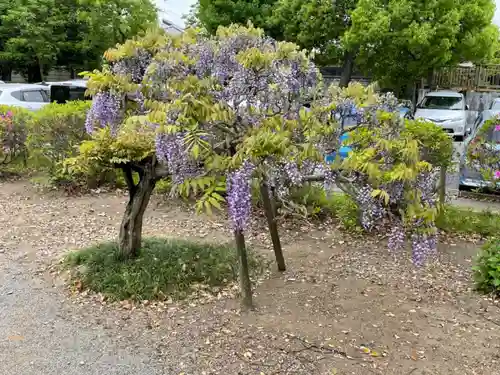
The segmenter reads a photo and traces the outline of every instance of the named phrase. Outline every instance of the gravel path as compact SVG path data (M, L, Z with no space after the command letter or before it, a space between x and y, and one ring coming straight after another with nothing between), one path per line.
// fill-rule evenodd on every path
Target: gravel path
M51 288L47 281L32 276L34 271L28 265L15 262L10 262L2 265L0 272L1 277L0 298L0 333L2 337L0 341L0 374L44 375L54 374L77 375L87 374L92 375L111 374L115 375L136 374L154 375L162 373L148 355L134 352L108 334L103 327L83 321L73 314L59 290Z
M65 198L44 199L33 194L32 198L24 185L16 183L0 185L0 206L2 210L0 221L3 230L0 247L0 338L0 374L40 375L59 374L69 375L128 374L144 374L150 375L163 373L152 360L150 353L142 353L129 349L127 343L118 341L114 333L88 320L82 319L77 306L69 303L61 288L53 284L54 280L39 269L65 246L73 247L77 244L84 246L98 237L110 237L113 227L103 214L108 207L100 207L102 212L94 212L98 207L96 199L71 201Z
M394 260L376 238L348 238L329 223L319 227L305 223L299 228L290 225L280 229L289 270L283 274L273 273L255 289L257 310L244 315L240 312L237 300L231 298L233 291L223 292L220 297L177 304L162 303L133 306L128 303L109 305L98 296L72 295L46 267L66 250L115 237L125 198L119 195L88 196L77 198L36 194L30 186L22 183L0 183L0 301L3 307L0 313L0 374L41 375L91 375L95 374L242 375L276 374L285 375L407 375L475 375L479 374L500 375L500 309L497 304L474 294L470 282L470 263L478 248L473 244L457 244L450 240L440 248L440 261L424 269L416 270L404 257ZM187 211L154 201L148 209L145 226L146 234L198 238L214 241L227 239L225 221L216 218L198 217ZM247 236L248 243L265 255L272 255L268 237L258 222Z

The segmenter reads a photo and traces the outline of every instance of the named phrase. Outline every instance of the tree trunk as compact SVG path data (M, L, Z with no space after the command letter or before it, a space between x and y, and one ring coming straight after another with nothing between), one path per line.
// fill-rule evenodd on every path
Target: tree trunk
M253 307L251 284L249 273L248 264L247 254L244 235L242 231L234 231L234 235L238 254L239 262L239 279L240 289L242 301L242 309L247 310L252 309Z
M40 82L41 82L43 78L42 78L40 66L38 64L34 64L34 65L29 66L27 70L27 79L29 83Z
M278 215L278 206L276 202L276 197L277 197L275 189L273 187L269 187L269 190L271 202L271 206L274 217L277 217Z
M266 182L267 181L263 181L260 188L263 205L266 217L268 222L268 226L272 241L277 265L279 271L285 271L286 267L282 249L280 241L279 234L277 226L275 213L269 192L269 188Z
M2 68L0 71L0 80L1 80L5 82L11 81L12 71L11 69L6 67L2 67Z
M129 165L121 168L123 169L129 192L129 200L127 204L120 228L119 239L119 248L120 256L124 259L136 257L139 253L141 247L143 216L155 186L156 182L154 174L154 170L152 166L145 167L140 174L140 180L137 185L133 183L132 170Z
M355 52L350 51L346 51L344 57L344 59L342 69L342 74L340 78L339 86L342 88L347 87L351 79L353 71L354 65L355 56L356 56Z
M429 69L427 73L427 82L428 88L431 92L432 91L435 89L433 79L434 75L434 71L433 69Z
M414 101L415 93L415 83L413 82L408 82L405 84L403 96L405 98L403 99L411 100L412 102Z

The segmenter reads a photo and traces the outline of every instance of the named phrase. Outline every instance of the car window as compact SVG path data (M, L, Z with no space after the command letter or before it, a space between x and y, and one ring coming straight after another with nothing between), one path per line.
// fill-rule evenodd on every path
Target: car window
M18 100L22 101L25 99L23 99L21 91L13 91L12 93L11 91L11 96Z
M65 103L66 101L83 100L87 99L85 96L86 88L78 87L74 87L63 85L52 85L50 91L50 100L59 103Z
M463 102L462 98L458 97L431 96L426 96L417 108L428 109L432 109L455 110L459 110L463 109Z
M41 90L30 90L28 91L23 91L23 100L26 102L46 102L44 95Z
M495 99L491 104L490 109L495 110L500 110L500 101L499 99Z
M46 89L42 89L41 91L43 95L45 103L46 102L50 102L50 90Z

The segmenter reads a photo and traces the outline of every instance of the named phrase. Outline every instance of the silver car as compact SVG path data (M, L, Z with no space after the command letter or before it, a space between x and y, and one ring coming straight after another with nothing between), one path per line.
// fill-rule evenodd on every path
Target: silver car
M48 87L41 85L8 83L4 83L0 85L0 105L6 105L20 107L30 110L35 111L50 103L50 91Z
M483 111L479 118L477 125L472 131L471 136L466 138L464 142L464 150L460 164L460 186L468 188L484 188L491 187L491 183L485 181L481 173L477 169L472 166L468 165L466 155L467 157L467 150L472 140L474 140L487 121L499 115L500 115L500 108L496 109L492 109ZM496 131L492 128L486 135L488 142L495 145L496 150L500 152L500 132Z

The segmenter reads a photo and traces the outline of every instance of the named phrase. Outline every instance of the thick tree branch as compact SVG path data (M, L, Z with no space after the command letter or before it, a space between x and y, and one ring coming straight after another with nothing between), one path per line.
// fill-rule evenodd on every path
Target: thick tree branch
M221 122L214 122L213 125L214 127L223 132L226 133L233 134L231 135L237 136L236 130L232 129L225 124Z
M131 166L127 164L128 165L123 165L121 168L124 174L125 181L126 181L130 196L134 196L136 189L136 185L134 184Z

